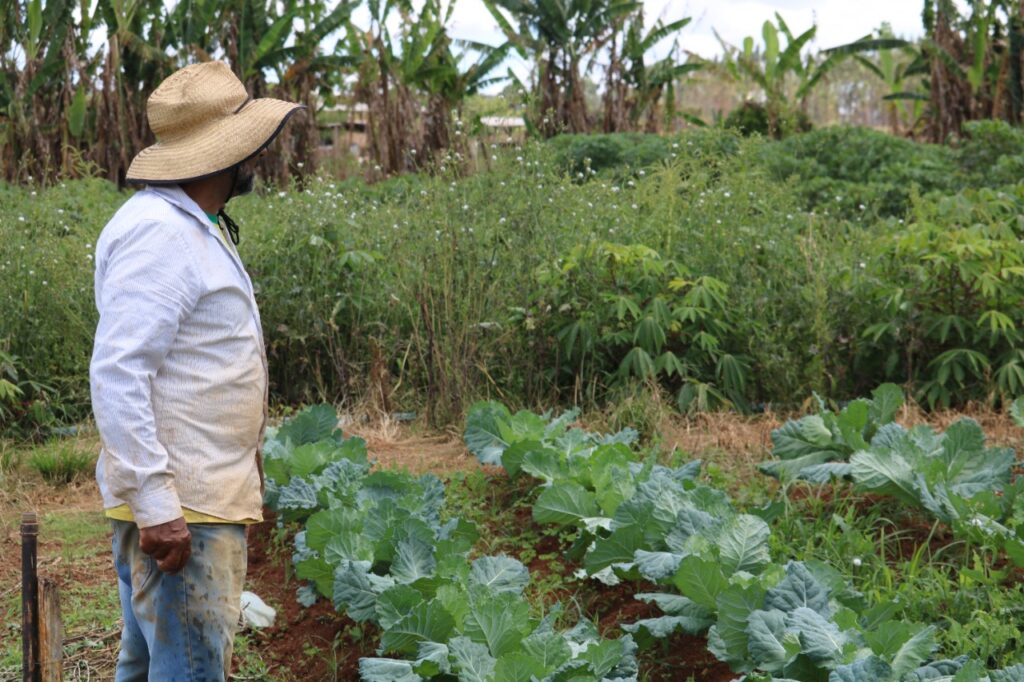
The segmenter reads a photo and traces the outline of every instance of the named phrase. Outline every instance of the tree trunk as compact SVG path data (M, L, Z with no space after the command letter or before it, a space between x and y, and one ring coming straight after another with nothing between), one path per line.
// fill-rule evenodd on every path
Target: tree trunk
M561 98L559 90L559 80L556 74L558 55L552 47L548 53L546 59L541 59L540 90L541 97L539 113L539 128L545 137L551 137L561 132L559 124L561 109Z
M929 128L929 136L933 142L946 142L951 136L960 134L964 122L969 119L972 106L972 100L969 84L963 81L945 65L940 56L936 54L931 57L931 120ZM936 18L933 39L938 47L944 49L955 59L961 59L963 54L963 40L952 28L946 12L940 6Z
M585 84L579 73L578 59L572 58L568 64L566 88L567 90L565 123L568 130L573 133L585 133L589 131L589 127L586 106Z

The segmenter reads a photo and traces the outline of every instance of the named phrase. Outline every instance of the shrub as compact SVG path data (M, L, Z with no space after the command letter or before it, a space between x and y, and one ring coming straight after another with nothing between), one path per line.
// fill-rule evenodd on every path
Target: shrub
M780 144L764 147L763 161L776 179L793 179L795 188L803 197L808 209L860 220L878 217L902 217L909 207L912 191L924 193L934 190L952 191L958 184L958 171L953 153L949 148L923 144L864 128L835 126L788 138Z
M550 373L553 382L564 390L579 384L591 390L603 385L624 385L634 381L657 380L677 394L680 407L689 408L700 385L709 387L713 404L742 403L748 378L746 359L731 352L725 342L734 325L731 317L728 287L716 278L692 273L644 245L598 242L574 247L566 257L539 271L536 317L524 317L524 325L537 327L543 340L556 341Z
M95 463L95 457L92 453L81 452L75 449L74 445L65 442L55 441L31 455L28 460L29 466L34 469L48 482L55 484L68 484L74 481L78 476L91 473Z
M779 139L797 133L805 133L811 130L813 126L808 115L802 109L784 109L779 116L778 129L772 132L769 111L765 105L757 102L747 101L730 112L723 122L723 126L727 129L734 130L747 137L751 136L772 137Z
M22 188L0 185L0 351L17 360L18 383L24 394L14 412L14 420L20 423L19 435L43 435L55 422L83 420L89 416L88 367L97 318L93 298L93 246L101 228L128 196L106 180L67 181L47 188Z
M824 129L778 142L709 127L666 139L653 136L567 136L502 152L489 171L461 177L453 168L367 185L357 181L313 180L300 190L264 191L232 201L230 212L242 227L241 253L256 287L270 363L272 401L279 404L365 401L379 411L416 410L438 425L458 419L469 402L498 392L519 406L579 402L598 408L621 397L620 387L652 378L682 406L796 404L812 390L837 399L859 394L885 380L926 382L941 377L926 365L953 347L927 341L908 363L900 345L928 337L920 314L950 298L938 285L950 273L921 254L953 259L929 234L950 231L964 240L957 248L998 245L1004 258L1017 257L1011 237L1020 190L942 200L965 183L958 159L983 158L981 135L954 151L853 128ZM96 319L92 293L93 245L103 225L128 195L101 181L77 181L46 189L0 186L0 381L0 430L16 435L46 435L55 423L81 420L89 415L88 368ZM963 343L984 355L1009 391L1014 365L998 358L1012 346L972 332ZM674 316L696 281L715 286L722 300L705 306L699 319ZM594 346L584 353L567 347L570 325L590 321ZM581 181L564 164L596 158L604 170ZM908 216L926 249L895 248ZM965 392L949 388L952 402L981 395L989 382L971 379ZM973 288L953 291L957 305L974 306L987 299ZM664 342L647 321L659 299L671 313L659 322ZM864 336L865 330L892 320L897 336ZM993 275L995 266L972 251L962 260ZM1018 322L1011 295L994 308ZM629 299L640 313L618 313L620 299ZM926 191L915 214L907 216L916 192ZM996 162L1010 168L1022 156L1003 156ZM629 261L609 274L608 258ZM647 158L660 159L649 167L631 165ZM675 291L668 285L676 279L690 283ZM677 372L667 350L687 371Z
M555 151L555 163L574 174L617 170L625 172L646 167L669 158L671 153L668 140L662 136L638 133L613 133L615 134L563 135L554 137L547 144Z
M954 196L915 200L913 220L877 245L877 285L868 290L865 297L884 304L876 321L861 332L867 341L860 351L859 364L864 371L915 382L919 399L930 407L946 407L969 400L1010 400L1024 392L1024 290L1024 240L1018 217L1024 209L1024 186L1018 186L1011 194L990 189L966 190Z
M759 135L766 138L770 133L770 123L766 108L760 104L748 101L731 111L724 121L724 128L735 130L744 136Z
M964 137L956 143L955 147L957 160L970 185L978 187L983 186L992 187L1019 183L1024 177L1024 131L1003 121L992 120L966 122L964 126Z

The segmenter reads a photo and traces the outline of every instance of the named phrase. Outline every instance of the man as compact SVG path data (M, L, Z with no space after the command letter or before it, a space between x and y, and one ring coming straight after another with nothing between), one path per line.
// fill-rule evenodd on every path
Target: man
M113 552L124 622L116 682L150 679L158 682L224 680L228 674L246 567L245 525L261 520L263 476L259 450L266 422L267 372L260 320L251 283L235 248L237 229L222 211L229 198L252 190L254 158L267 148L299 105L272 99L252 99L225 63L211 62L185 67L167 78L148 99L147 114L157 142L134 157L126 179L147 186L130 198L106 225L96 245L95 295L99 318L90 371L92 403L102 445L96 473L107 516L113 520Z

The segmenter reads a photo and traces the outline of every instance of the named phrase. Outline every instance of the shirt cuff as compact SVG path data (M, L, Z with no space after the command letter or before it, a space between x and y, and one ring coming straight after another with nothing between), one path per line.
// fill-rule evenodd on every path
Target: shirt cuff
M141 529L162 524L182 518L183 514L178 495L173 487L167 486L137 496L129 504L137 526Z

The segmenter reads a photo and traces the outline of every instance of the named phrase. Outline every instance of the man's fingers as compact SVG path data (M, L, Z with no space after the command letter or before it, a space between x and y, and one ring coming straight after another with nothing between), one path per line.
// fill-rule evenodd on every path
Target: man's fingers
M168 545L168 551L161 557L157 557L157 563L159 569L168 573L175 573L184 566L191 554L191 546L189 541L182 543L174 543Z
M178 571L184 566L191 554L191 534L183 517L166 523L146 528L140 530L139 546L142 551L153 558L157 562L157 566L162 572L173 573Z
M152 555L154 551L157 547L157 543L151 540L144 534L141 535L139 544L142 552L148 555Z
M173 565L178 563L178 559L169 555L178 548L190 547L191 537L187 524L182 517L169 522L146 528L140 530L140 536L139 545L141 550L158 561ZM180 564L184 565L184 560L181 560Z
M158 561L164 560L167 557L174 551L174 546L169 544L159 544L149 553L152 558Z
M177 572L184 568L188 561L191 555L191 549L190 545L185 547L184 551L180 554L180 560L177 565L173 570L173 572Z
M157 566L163 572L171 574L176 573L184 567L191 554L191 550L190 543L186 545L173 547L162 559L157 559Z

